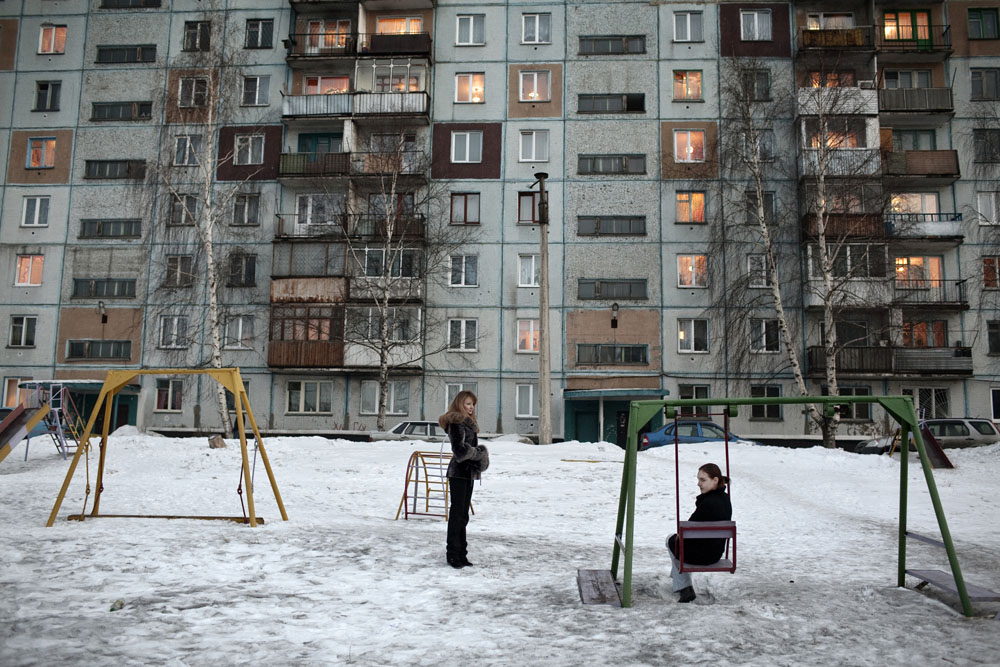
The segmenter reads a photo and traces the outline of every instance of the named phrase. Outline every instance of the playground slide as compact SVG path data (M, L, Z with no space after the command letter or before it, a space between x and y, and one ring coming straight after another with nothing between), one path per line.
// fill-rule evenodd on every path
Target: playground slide
M4 460L19 443L26 437L28 433L49 414L49 406L47 402L41 408L26 408L22 405L14 409L0 424L0 463Z
M926 452L933 468L955 468L946 455L943 449L927 427L922 425L921 428L921 433L923 437Z

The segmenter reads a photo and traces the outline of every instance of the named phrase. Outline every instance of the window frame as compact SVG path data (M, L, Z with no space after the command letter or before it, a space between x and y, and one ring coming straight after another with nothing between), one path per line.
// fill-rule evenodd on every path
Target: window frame
M680 43L695 43L704 42L704 36L703 11L673 11L673 41ZM678 19L682 17L684 18L686 37L680 37L678 34ZM697 25L700 38L696 39L692 38L692 19L697 16Z
M265 134L259 133L237 134L234 135L233 166L258 166L264 164L265 157L266 139Z
M976 196L977 214L980 226L990 226L1000 224L1000 191L977 191ZM984 199L988 199L987 208L991 209L989 217L983 214L983 205Z
M749 323L750 329L750 353L755 354L777 354L781 352L781 338L779 322L778 318L751 318Z
M478 352L479 326L479 322L478 318L467 318L459 317L457 318L448 318L447 322L446 341L446 348L448 352ZM459 325L456 333L455 325Z
M522 103L539 103L550 102L552 98L551 79L552 81L551 70L523 70L519 72L518 81L518 101ZM539 79L544 79L545 91L543 98L539 92ZM530 91L525 95L526 87L526 80L530 77L531 81ZM537 97L531 98L532 93Z
M450 256L449 287L458 287L462 288L479 287L478 264L478 254L454 254ZM470 273L473 273L472 282L468 282ZM472 269L470 272L470 260L472 260ZM455 281L457 276L458 282Z
M486 42L485 37L485 14L458 14L456 17L456 35L455 46L484 46ZM463 20L468 20L468 41L463 41ZM483 36L481 41L476 41L476 28L477 18L480 25L479 33Z
M67 25L46 23L40 26L37 55L64 55L66 42L68 35ZM47 31L51 31L50 38L46 38Z
M680 164L699 164L706 163L707 159L707 130L703 129L673 129L673 153L674 162ZM697 152L693 149L691 138L699 134L701 135L701 159L691 157ZM682 159L679 156L678 139L685 135L687 139L687 148L686 153L689 157Z
M699 190L681 190L675 192L675 224L707 224L707 192ZM700 220L696 214L699 209L698 200L700 198ZM684 219L683 214L686 210L688 219ZM683 201L686 195L688 201Z
M740 11L740 40L746 42L766 42L773 41L773 32L772 13L770 9L754 9L742 8ZM746 20L752 16L753 18L753 33L752 37L747 37L747 27ZM766 24L761 21L762 17L766 17ZM765 31L761 29L766 28L766 36L762 35Z
M647 171L647 154L621 153L623 154L578 154L577 175L615 175L630 176L645 175ZM611 166L613 169L605 169L604 166ZM642 169L634 169L637 164Z
M161 378L156 380L154 396L154 404L153 411L156 413L179 413L183 411L183 396L184 382L182 378ZM164 399L162 403L166 407L160 407L161 403L161 397Z
M646 216L640 215L577 215L577 235L598 237L605 236L647 236ZM593 231L584 231L582 223L586 223L587 226L593 225ZM627 230L623 229L627 226Z
M57 138L50 136L28 137L27 151L25 159L25 169L54 169L57 144ZM33 156L37 150L39 158L39 164L34 164Z
M201 20L185 21L183 27L183 34L181 52L207 52L211 50L212 32L211 21Z
M231 252L228 256L228 268L226 286L239 288L256 287L256 254L238 250Z
M538 419L538 385L534 383L515 383L515 419ZM528 413L521 412L522 395L524 391L528 392L527 400L528 406Z
M20 219L20 227L29 228L36 228L49 227L48 218L51 207L51 195L25 195L22 199L22 209ZM29 202L31 202L31 220L29 223Z
M968 40L994 40L1000 38L1000 13L996 7L971 7L967 9L967 18ZM988 33L987 27L992 27L992 36ZM973 25L979 25L978 30L973 29ZM987 20L991 21L992 26L987 23ZM973 34L978 31L978 35Z
M608 114L642 114L646 112L645 103L645 93L582 93L577 95L577 114L591 115ZM606 108L595 108L599 105L593 103L600 101L606 102L615 101L621 102L618 108L611 108L610 104L603 105Z
M576 343L576 366L649 366L649 345L640 343ZM594 348L586 351L593 354L593 360L583 360L583 351L588 348ZM637 359L630 359L618 358L621 357L640 357Z
M783 421L783 417L782 404L776 403L774 404L757 404L751 405L750 421ZM775 384L767 384L753 385L750 385L750 396L753 398L779 398L782 396L781 389L781 385Z
M156 44L140 44L138 45L97 45L96 64L130 64L153 63L156 59Z
M459 104L485 104L485 72L457 72L455 75L455 94L454 103ZM467 79L467 83L465 87L468 97L464 100L460 94L463 88L462 80ZM475 94L477 82L479 86L479 96L477 100Z
M450 195L450 214L449 224L456 225L481 225L481 192L452 192ZM475 220L469 220L470 205L474 197L475 203ZM461 201L462 219L456 219L456 202Z
M396 416L407 416L409 411L410 391L409 380L389 380L388 387L386 414ZM378 380L361 380L359 414L369 416L378 414ZM365 403L366 399L366 388L374 385L374 405L366 409ZM396 396L402 386L406 388L405 397ZM405 398L405 409L401 408L396 404Z
M333 413L333 382L320 380L288 380L285 385L285 415L320 415ZM315 398L315 410L307 410L306 400L309 392L307 386L312 384ZM299 384L297 409L291 409L292 388L292 384ZM328 409L324 410L324 394L326 394L327 405Z
M483 131L479 130L457 130L451 132L451 154L450 156L452 164L481 164L483 155ZM466 159L460 160L456 159L456 150L463 142L462 137L464 137L464 148ZM472 159L472 150L475 145L474 139L478 138L478 159Z
M552 13L538 12L536 13L522 13L521 17L522 19L521 44L526 45L540 45L552 43ZM528 27L529 19L534 19L534 39L528 39ZM547 39L542 39L541 32L543 17L545 20L545 29L548 33Z
M578 278L577 283L577 300L648 300L648 279L612 279ZM614 292L626 287L628 294L604 294L605 291Z
M207 107L209 99L209 81L208 77L200 76L184 76L178 78L178 108L193 109ZM186 85L190 87L189 94L186 95L185 90Z
M540 193L536 191L518 191L518 215L517 224L522 225L535 225L539 224L540 216ZM531 199L530 210L531 208L531 219L523 217L525 210L524 202L529 198Z
M185 288L192 287L195 281L194 264L194 259L193 255L169 254L164 257L164 277L162 286L166 288Z
M17 254L15 260L15 275L13 285L15 287L37 287L41 286L43 282L44 262L44 254ZM26 277L25 281L20 280L23 273Z
M253 227L260 226L261 222L261 193L236 193L233 198L233 214L231 225L238 227ZM253 207L249 204L254 201Z
M254 331L254 319L253 315L247 314L238 314L234 315L227 315L224 320L223 329L223 349L238 350L248 350L253 349ZM234 332L232 331L234 324L238 331Z
M198 134L193 135L185 134L175 136L175 145L173 165L179 167L198 166L199 162L198 157L201 150L202 139L202 135Z
M60 109L61 85L61 80L37 80L35 83L35 93L32 111L42 112L57 111Z
M270 105L269 101L270 75L244 75L241 94L241 106L248 107L265 107ZM252 100L248 100L248 92L251 92L248 86L249 81L253 81L252 96Z
M982 288L985 290L993 290L1000 289L1000 255L981 255L981 261L983 280Z
M710 334L710 321L706 318L677 318L677 352L681 354L707 354L711 353ZM699 338L697 328L704 328L704 349L698 349Z
M519 136L519 162L528 163L543 163L549 161L549 130L521 130ZM525 150L530 147L530 151ZM541 158L538 153L542 153Z
M767 256L763 253L748 253L747 258L748 288L760 289L773 287L770 275L767 269ZM755 266L756 262L761 265Z
M515 354L540 354L540 320L537 318L517 318L516 323L516 335ZM522 346L523 341L528 341L529 345Z
M646 35L579 35L578 40L578 50L577 55L584 56L604 56L646 54ZM602 43L607 43L609 48L605 51L595 47ZM585 48L585 44L590 45L591 49ZM620 44L620 49L614 46Z
M190 342L188 338L188 317L184 315L161 315L159 319L157 342L157 349L186 349L190 346Z
M35 340L37 329L38 315L28 315L10 314L9 331L7 347L12 348L35 348ZM17 333L17 338L15 341L15 333Z
M244 46L245 49L272 49L274 40L274 18L246 19L246 30ZM251 43L251 36L254 32L251 27L256 23L256 38L255 43ZM264 30L265 26L269 26L269 30Z
M540 254L527 253L518 255L518 288L540 288ZM530 271L530 282L525 282L526 269Z
M673 96L672 100L676 102L704 102L703 89L703 70L673 70ZM692 82L697 79L696 91L694 92ZM682 87L680 91L682 95L678 96L678 83ZM696 92L697 96L693 96Z
M676 287L680 289L707 289L709 285L708 256L704 254L690 254L680 254L676 255L677 282ZM685 276L689 277L690 282L685 282ZM687 266L684 266L686 260Z

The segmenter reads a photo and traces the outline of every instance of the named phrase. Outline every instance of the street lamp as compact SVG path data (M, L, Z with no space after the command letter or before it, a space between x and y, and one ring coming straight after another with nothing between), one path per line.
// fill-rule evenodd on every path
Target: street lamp
M551 372L549 330L549 277L548 254L548 230L549 216L547 196L545 185L548 174L540 171L536 175L539 188L540 265L539 328L539 367L538 372L539 444L552 444L551 398Z

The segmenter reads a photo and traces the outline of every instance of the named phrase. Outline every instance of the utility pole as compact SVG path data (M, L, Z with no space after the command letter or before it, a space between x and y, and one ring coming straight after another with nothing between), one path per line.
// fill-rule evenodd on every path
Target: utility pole
M539 444L552 444L551 396L551 370L549 334L550 330L549 315L549 274L548 235L549 213L546 188L547 173L541 172L536 174L539 187L540 266L539 327L539 337L538 404Z

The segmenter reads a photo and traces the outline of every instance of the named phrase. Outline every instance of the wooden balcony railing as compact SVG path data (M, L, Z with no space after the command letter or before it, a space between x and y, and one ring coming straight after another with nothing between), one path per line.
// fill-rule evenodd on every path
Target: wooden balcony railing
M840 350L836 357L837 372L849 373L885 375L906 374L932 375L941 374L971 375L973 368L970 347L910 348L881 346L877 347L847 347ZM809 374L813 376L823 375L825 368L825 349L820 346L812 346L807 349Z
M290 341L281 340L268 342L268 365L272 367L317 368L333 368L344 367L344 343L340 341Z
M836 29L825 29L819 30L801 29L799 33L799 43L801 49L873 49L875 44L875 31L874 26L861 26L852 28Z

